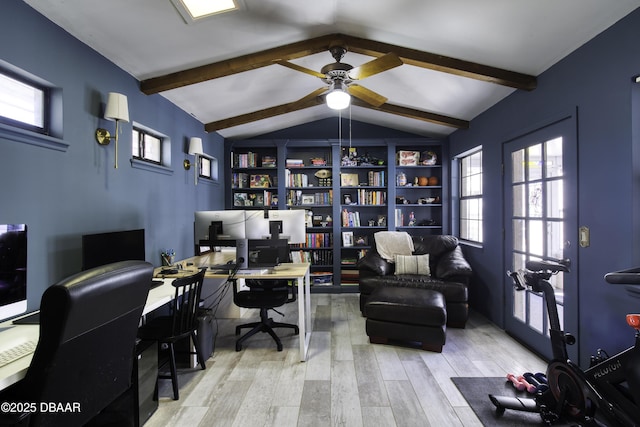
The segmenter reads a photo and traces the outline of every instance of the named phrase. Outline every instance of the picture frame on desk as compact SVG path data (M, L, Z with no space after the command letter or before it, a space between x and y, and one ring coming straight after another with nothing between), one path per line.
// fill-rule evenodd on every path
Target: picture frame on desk
M346 247L352 247L354 244L354 235L352 231L345 231L347 232L342 232L342 236L343 246Z

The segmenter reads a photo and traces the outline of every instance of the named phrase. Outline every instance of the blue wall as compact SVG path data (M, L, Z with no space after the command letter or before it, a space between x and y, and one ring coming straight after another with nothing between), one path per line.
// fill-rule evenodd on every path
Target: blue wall
M136 80L39 14L19 0L4 0L0 5L0 60L33 74L62 89L63 99L63 135L60 142L68 147L64 152L15 141L0 130L0 223L27 223L29 228L28 266L29 309L38 308L42 291L56 281L80 270L81 234L136 228L146 229L147 259L155 265L160 265L160 251L164 248L175 248L178 257L193 256L193 219L195 210L220 209L223 205L223 186L212 184L194 186L193 168L187 172L182 166L189 136L202 137L205 153L223 159L223 138L217 134L205 134L203 125L159 95L147 96L141 93ZM132 168L130 163L131 123L125 123L120 141L119 169L114 169L114 143L105 148L96 143L94 134L97 127L104 127L114 133L114 123L102 119L106 95L110 90L128 95L130 119L171 137L171 174L164 174Z
M505 312L504 301L505 271L508 267L498 260L503 260L502 224L503 210L501 165L503 144L508 140L559 118L566 112L574 112L576 118L578 150L578 188L568 189L578 195L578 223L591 229L591 246L579 249L576 274L579 282L579 325L580 360L583 364L599 346L612 352L632 343L632 334L624 320L624 313L639 311L640 300L629 296L622 287L608 285L603 279L604 273L640 265L638 218L639 212L634 210L640 196L637 163L640 131L640 90L632 78L640 73L640 9L638 9L538 77L538 89L531 92L517 91L488 111L471 121L470 129L456 132L450 136L450 154L455 155L478 145L483 145L485 242L482 249L469 247L464 250L478 274L478 283L472 293L472 304L499 325L503 324ZM577 230L569 230L567 238L577 245Z

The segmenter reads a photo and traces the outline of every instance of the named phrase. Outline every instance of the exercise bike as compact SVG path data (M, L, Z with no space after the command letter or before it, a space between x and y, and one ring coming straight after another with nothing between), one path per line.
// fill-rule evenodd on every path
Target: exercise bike
M536 393L534 398L523 398L489 395L489 398L496 408L496 414L501 415L508 409L539 413L543 422L550 425L561 419L587 426L640 426L640 314L627 314L627 323L636 329L635 345L611 357L600 355L592 357L591 365L587 370L583 370L569 359L566 347L575 343L575 337L561 330L554 290L549 281L552 275L561 272L569 272L570 262L567 260L558 262L546 261L527 261L526 270L506 273L513 279L516 290L523 290L529 288L534 292L542 294L545 301L550 323L550 336L553 358L548 365L546 375L549 387L544 391ZM640 284L640 268L609 273L605 277L606 282L614 284Z

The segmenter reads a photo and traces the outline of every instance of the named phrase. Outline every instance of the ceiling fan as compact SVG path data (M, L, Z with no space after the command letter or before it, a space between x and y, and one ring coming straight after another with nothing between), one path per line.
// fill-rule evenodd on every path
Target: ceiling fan
M348 49L341 44L334 44L329 47L329 51L336 62L325 65L319 72L310 69L287 61L281 60L273 61L278 64L319 78L330 86L326 88L322 88L309 95L315 97L325 94L328 106L334 109L343 109L349 105L350 95L376 107L386 104L387 98L354 82L391 69L403 64L402 60L394 53L389 53L356 67L341 61Z

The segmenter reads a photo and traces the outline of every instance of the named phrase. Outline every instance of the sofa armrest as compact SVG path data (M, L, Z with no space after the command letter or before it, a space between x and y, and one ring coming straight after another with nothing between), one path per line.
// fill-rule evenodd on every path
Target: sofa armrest
M468 277L472 275L472 270L470 265L465 259L460 247L458 245L454 250L446 252L439 258L436 268L436 276L441 279L449 279L456 276Z
M394 266L383 258L377 253L373 251L369 251L365 256L361 258L357 261L356 266L361 273L373 273L382 276L392 274L394 270Z

